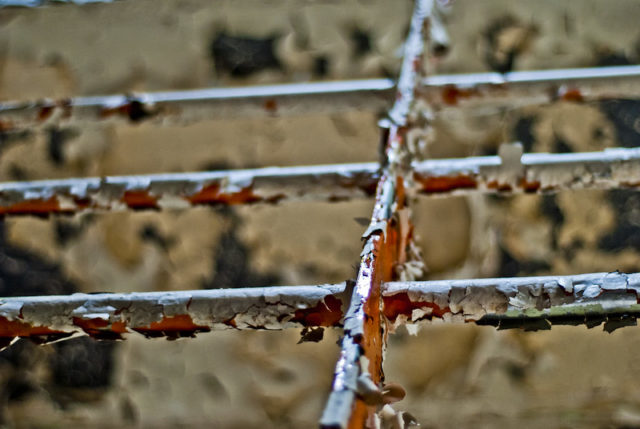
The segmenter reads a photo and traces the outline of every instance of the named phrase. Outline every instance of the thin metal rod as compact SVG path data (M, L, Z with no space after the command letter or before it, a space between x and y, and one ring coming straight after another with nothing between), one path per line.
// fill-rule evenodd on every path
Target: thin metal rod
M299 83L228 88L207 88L190 90L156 92L122 95L88 96L57 100L11 101L0 103L0 117L4 131L49 125L53 122L62 124L74 121L102 121L117 117L133 121L152 120L160 124L188 123L212 118L263 115L289 115L313 112L330 113L351 110L378 112L385 108L396 92L394 80L386 79L367 79L361 80ZM556 100L585 101L612 98L640 98L640 66L616 66L610 67L511 72L504 75L495 73L440 75L431 76L423 80L417 95L427 99L436 110L453 106L489 106L493 103L519 104L544 103ZM407 111L400 102L390 115L397 120ZM400 84L397 93L403 90Z
M88 335L100 339L121 339L122 333L137 332L149 337L165 336L171 339L219 329L283 329L289 327L341 326L348 296L344 283L335 285L274 287L116 294L75 294L67 296L51 296L0 298L0 347L6 347L17 338L30 338L39 343L55 341L77 335Z
M518 145L502 145L500 156L477 157L421 161L415 165L414 182L419 192L425 194L442 194L472 192L526 193L551 192L568 189L596 188L601 189L634 188L640 186L640 149L613 148L598 152L555 154L521 154L522 148Z
M379 167L376 163L363 163L292 167L273 167L260 169L130 176L116 176L101 178L83 178L26 182L0 183L0 215L18 215L22 214L45 215L57 213L70 214L85 211L101 210L148 209L182 209L197 205L227 205L251 203L276 203L282 200L300 200L309 199L335 201L374 195Z
M574 325L585 324L590 328L604 323L604 330L610 332L622 326L636 325L636 320L640 315L640 273L626 274L618 272L561 276L431 281L425 282L391 282L383 285L384 314L391 324L397 325L405 321L414 322L425 320L451 322L473 322L477 324L495 326L500 329L521 328L527 330L550 329L552 325Z
M421 76L422 68L422 56L425 46L425 37L429 31L429 17L433 6L433 0L416 0L405 48L395 103L389 113L390 127L383 131L383 137L385 158L383 171L377 187L375 204L370 224L362 237L365 241L357 280L345 318L343 338L332 389L320 421L321 427L359 429L373 426L378 404L372 404L360 386L381 388L384 378L382 365L384 341L381 307L381 283L396 278L396 268L403 265L407 258L406 249L411 239L412 229L406 204L405 176L410 168L406 154L407 117L413 106L416 86Z
M298 115L310 113L332 113L357 110L378 113L385 110L393 96L394 81L387 79L366 79L362 80L352 80L238 87L205 88L191 90L156 92L122 95L90 96L56 100L18 101L0 103L0 117L4 130L29 128L57 124L71 124L75 122L103 122L108 120L123 119L133 122L150 121L161 124L182 124L218 118L235 118L245 116L265 116Z
M547 103L559 100L578 102L585 102L619 98L640 98L640 66L614 66L606 67L511 72L506 74L486 73L430 76L423 81L420 95L429 101L431 106L438 110L454 107L485 108L499 106L513 107Z
M288 167L273 167L260 169L95 178L81 178L25 182L0 183L0 215L30 215L71 214L86 211L163 209L182 209L197 205L225 205L303 200L340 201L373 196L380 175L378 163L362 163ZM430 160L414 163L411 183L402 184L406 189L427 195L445 195L475 192L504 193L543 193L571 189L592 188L601 189L634 188L640 186L640 148L614 148L598 152L559 154L526 154L510 158L506 155L496 156Z

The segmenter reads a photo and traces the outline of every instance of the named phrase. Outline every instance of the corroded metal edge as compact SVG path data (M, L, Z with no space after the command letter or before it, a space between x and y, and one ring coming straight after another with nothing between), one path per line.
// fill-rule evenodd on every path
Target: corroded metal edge
M405 178L410 175L411 165L406 139L408 116L413 107L416 86L423 75L423 52L425 48L425 38L429 33L429 18L434 5L433 0L416 0L408 35L397 89L396 100L388 115L388 127L382 130L382 140L384 156L382 174L377 186L375 203L369 227L363 235L364 244L359 272L346 316L340 357L337 363L332 390L320 420L321 428L341 428L358 429L375 424L376 413L380 404L373 404L366 399L367 393L362 391L362 386L379 390L384 380L382 364L385 339L382 311L381 284L397 277L397 268L405 263L412 230L406 199Z
M260 203L275 203L292 200L322 200L332 202L373 196L380 173L377 163L360 163L290 167L273 167L258 169L93 178L79 178L25 182L0 183L0 215L28 215L71 214L85 211L150 210L181 209L199 205L226 205ZM561 154L521 154L516 145L514 154L495 156L431 160L414 163L411 182L406 185L408 191L421 195L445 195L478 192L507 194L514 193L546 193L569 189L602 189L637 188L640 184L640 148L615 148L597 152Z
M341 326L349 292L343 284L332 285L226 289L116 294L112 293L90 294L75 294L67 296L51 296L0 298L0 346L7 347L15 338L29 338L40 343L55 341L78 335L88 335L100 339L121 339L124 333L137 332L149 337L165 337L172 339L220 329L281 329L292 327Z
M431 281L427 282L391 282L384 285L383 299L385 317L395 326L405 322L431 321L456 322L471 322L481 325L495 326L499 329L519 328L527 330L550 329L552 325L585 325L593 327L604 323L604 330L610 332L622 326L636 325L636 320L640 315L640 273L626 274L617 272L559 276Z

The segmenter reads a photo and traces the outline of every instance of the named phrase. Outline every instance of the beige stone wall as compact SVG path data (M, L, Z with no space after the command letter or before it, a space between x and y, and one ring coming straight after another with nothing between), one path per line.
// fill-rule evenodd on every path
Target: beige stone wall
M25 99L120 92L395 75L411 3L407 1L284 1L125 0L111 4L0 10L0 99ZM328 332L323 342L296 345L299 332L223 332L172 342L132 336L114 347L109 385L93 387L60 384L51 362L65 351L53 346L23 348L24 366L1 360L0 377L8 393L18 380L27 380L28 393L4 399L2 416L7 427L24 428L54 427L314 427L329 389L339 332ZM60 267L60 273L79 291L145 291L266 284L308 284L343 281L354 276L363 228L353 218L370 216L370 200L339 203L291 203L220 210L200 209L174 213L114 213L45 220L32 218L7 219L5 245L25 250L34 258ZM385 370L388 379L405 385L409 396L396 407L412 412L426 428L481 427L634 427L640 424L640 396L634 382L640 370L633 357L640 349L636 327L607 334L598 329L557 328L545 333L497 332L492 328L428 326L414 338L402 330L390 338ZM376 161L378 139L375 113L354 112L333 115L303 114L287 117L242 118L163 126L110 121L96 125L72 124L59 161L51 159L51 136L45 131L0 143L0 178L7 180L202 170L214 166L228 168L344 162ZM430 278L638 270L637 213L640 203L633 195L585 191L553 197L526 196L508 199L482 196L416 200L413 204L417 229ZM449 56L430 65L438 72L487 71L487 57L500 58L502 51L517 47L515 69L590 66L622 59L634 63L638 58L637 1L457 1L447 21L453 45ZM434 121L436 143L426 148L428 157L463 156L494 152L502 141L522 140L533 151L592 150L633 142L634 105L558 103L506 111L467 111ZM263 40L275 34L272 50L281 65L239 79L217 69L209 53L213 38L220 33ZM358 56L354 28L368 35L370 50ZM318 58L326 59L326 71L317 71ZM486 35L493 31L498 41L492 45ZM14 256L27 273L31 266Z

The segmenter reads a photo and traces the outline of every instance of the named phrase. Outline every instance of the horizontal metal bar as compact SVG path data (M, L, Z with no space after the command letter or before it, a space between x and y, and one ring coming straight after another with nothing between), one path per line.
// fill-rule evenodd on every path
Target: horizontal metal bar
M517 71L504 74L494 73L486 73L430 76L423 81L421 96L427 99L436 110L454 106L481 107L489 107L497 105L514 107L535 104L542 104L558 100L580 102L616 98L640 98L640 66L615 66L609 67L546 70L532 71Z
M394 325L404 321L415 322L422 320L440 320L446 322L474 322L480 325L492 325L500 329L521 328L528 330L549 329L553 325L574 325L585 324L590 328L604 323L604 329L610 332L622 326L636 325L636 320L640 315L640 273L626 274L618 272L563 276L532 277L414 282L391 282L384 285L383 299L385 316Z
M345 283L336 285L275 287L116 294L75 294L67 296L52 296L0 298L0 347L7 347L16 337L30 338L38 342L49 342L67 338L73 335L88 335L101 339L120 339L123 333L137 332L149 337L165 336L171 339L219 329L279 329L294 327L341 326L343 318L343 308L348 300L345 290Z
M389 79L358 80L315 82L224 88L207 88L190 90L155 92L124 95L86 96L68 99L25 101L8 101L0 104L0 118L3 130L31 128L57 121L63 123L71 121L101 121L113 118L122 118L133 121L153 120L160 124L186 123L215 118L261 115L287 115L309 113L333 113L348 110L360 110L375 112L383 111L395 95L395 82ZM605 98L619 98L640 97L640 66L617 66L611 67L512 72L504 75L493 73L439 75L427 77L418 92L419 96L427 99L436 109L460 105L490 106L494 102L502 104L528 104L563 99L575 101ZM402 112L391 111L394 116L400 117Z
M586 68L552 69L547 70L515 71L503 74L491 72L487 73L454 74L446 75L433 75L426 77L423 81L423 85L427 87L441 87L449 85L454 85L462 87L470 87L480 85L525 84L542 83L561 83L569 81L589 81L616 78L631 78L636 79L640 78L640 66L636 65L617 66Z
M567 189L595 188L600 189L635 188L640 185L640 149L613 148L598 152L555 154L540 153L522 155L521 145L502 145L499 156L459 158L422 161L415 165L414 180L419 192L426 194L462 193L476 191L497 193L522 193L551 192Z
M377 186L375 202L369 227L363 235L364 243L358 275L344 323L344 337L341 344L341 352L336 367L332 388L320 421L321 429L350 429L379 426L375 421L375 413L382 402L374 403L365 397L378 393L384 379L383 361L386 338L381 311L381 286L383 282L397 278L397 269L405 263L412 230L409 213L406 203L405 176L411 166L406 160L406 140L408 116L413 107L416 87L423 72L422 62L425 48L425 39L429 32L431 15L434 8L434 0L416 0L404 49L404 55L398 84L396 100L388 115L390 121L389 128L381 130L384 155L382 174ZM362 392L361 383L373 388L374 392Z
M135 122L150 120L162 124L180 124L220 118L247 116L297 115L309 113L331 113L354 110L378 113L384 110L393 97L394 81L387 79L354 80L298 83L256 86L207 88L190 90L157 92L121 95L89 96L55 100L17 101L0 103L0 116L5 130L13 128L20 129L74 121L103 121L113 119L123 119Z
M0 298L0 346L5 347L16 338L28 338L41 343L61 340L80 335L89 335L102 339L121 339L123 334L135 332L151 337L165 336L171 339L219 329L281 329L292 327L342 326L351 288L343 284L314 286L299 286L114 294L75 294L67 296L51 296ZM605 331L632 324L640 314L640 275L613 272L562 276L557 276L383 283L382 291L384 317L393 325L423 321L466 322L495 326L499 328L548 329L555 324L585 324L590 327L605 323Z
M115 176L103 178L82 178L25 182L0 183L0 214L16 215L23 214L46 215L54 213L70 214L89 210L160 209L182 209L197 205L228 205L250 203L274 203L284 200L299 200L310 199L332 201L339 201L352 198L371 196L375 191L378 176L376 163L362 163L293 167L274 167L250 170L237 170L210 172L183 173L131 176Z
M163 209L182 209L197 205L227 205L253 203L274 203L293 200L314 200L337 201L374 196L379 174L377 163L357 163L312 166L280 167L246 170L89 178L0 183L0 215L26 215L72 214L85 211ZM511 145L501 156L430 160L414 163L413 184L407 183L422 194L435 195L461 194L470 192L519 193L552 192L567 189L595 188L600 189L640 187L640 149L609 149L599 152L560 154L519 154L520 147Z

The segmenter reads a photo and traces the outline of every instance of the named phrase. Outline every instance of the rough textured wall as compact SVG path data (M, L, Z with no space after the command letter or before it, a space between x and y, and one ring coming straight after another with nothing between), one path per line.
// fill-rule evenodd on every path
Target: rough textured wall
M11 99L329 79L394 76L411 6L409 1L214 1L123 0L112 4L0 10L0 97ZM126 342L111 344L85 339L38 348L24 341L0 355L1 415L8 427L256 427L314 427L327 393L337 352L337 332L327 333L324 342L297 344L299 332L216 333L174 342L130 336ZM200 209L176 213L115 213L51 219L22 218L5 220L0 243L0 290L6 295L134 290L138 291L338 282L354 276L363 228L353 218L370 216L371 202L297 203L218 210ZM606 334L598 329L564 328L541 333L497 332L490 328L429 326L413 337L401 331L390 339L386 365L387 378L405 385L409 397L396 405L413 413L424 427L634 427L640 425L640 396L634 382L640 371L633 357L640 347L635 327ZM207 121L162 126L108 121L88 127L81 123L29 133L0 132L0 178L9 180L377 160L377 114L353 112L332 115L312 114ZM638 269L640 199L630 192L584 191L553 196L422 198L413 203L418 233L431 278L545 274ZM448 21L453 46L447 58L431 64L437 73L626 64L638 61L637 1L578 1L561 3L546 1L457 0ZM558 152L596 150L611 146L636 146L638 103L623 100L589 104L565 102L507 110L478 109L435 118L435 142L426 148L425 158L494 153L501 142L520 140L527 150Z

